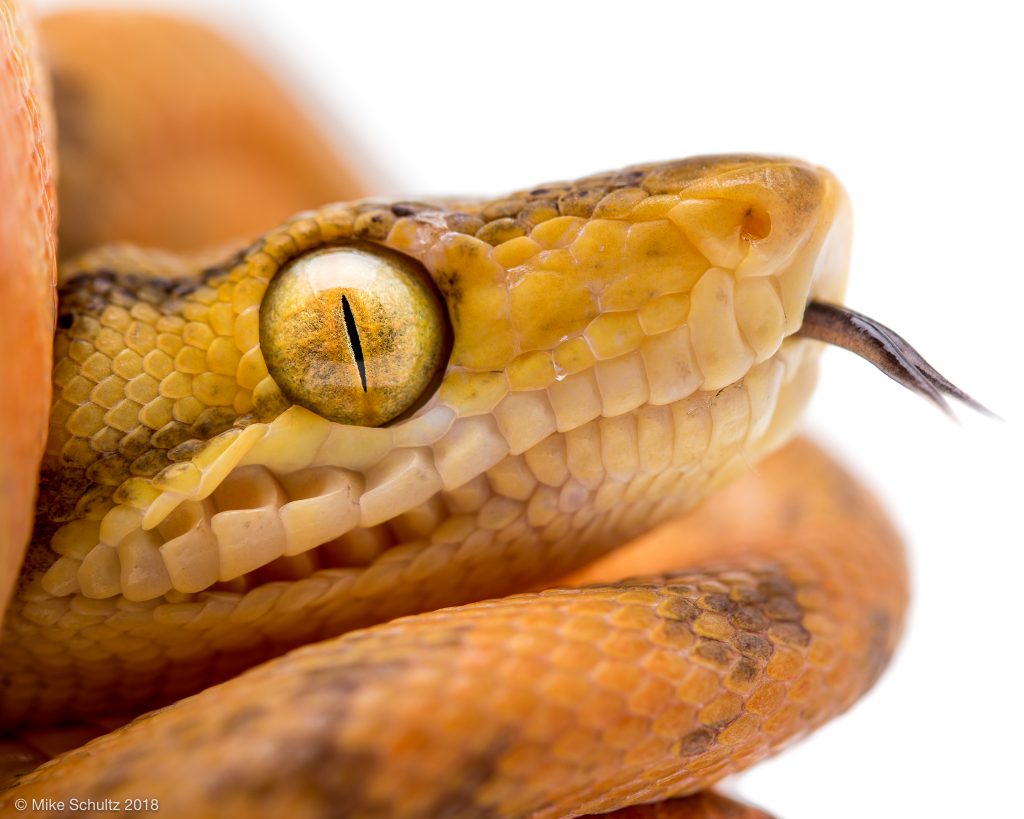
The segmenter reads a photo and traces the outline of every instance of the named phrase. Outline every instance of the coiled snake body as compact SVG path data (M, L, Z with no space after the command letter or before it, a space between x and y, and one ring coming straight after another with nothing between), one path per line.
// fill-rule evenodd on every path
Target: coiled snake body
M565 576L716 491L787 440L813 384L818 348L807 305L841 300L846 274L850 207L830 173L800 161L730 155L646 165L476 203L364 201L303 212L241 251L201 263L152 251L118 248L92 252L65 266L54 345L54 396L33 538L0 643L0 718L9 730L129 713L196 695L61 757L18 780L3 797L158 798L163 813L396 817L577 815L693 793L845 710L878 676L898 638L907 593L900 544L870 497L809 444L793 444L661 537L672 546L672 563L643 578L496 598ZM306 643L313 644L197 694L255 664Z

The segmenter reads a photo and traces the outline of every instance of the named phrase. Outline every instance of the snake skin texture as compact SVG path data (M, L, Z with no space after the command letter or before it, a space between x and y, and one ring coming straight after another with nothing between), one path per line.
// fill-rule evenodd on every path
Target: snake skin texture
M37 465L44 444L49 403L47 373L51 362L54 301L56 212L53 204L54 170L51 155L52 117L44 98L48 78L36 59L38 48L34 34L18 6L4 0L0 4L0 200L4 212L0 222L0 300L20 307L0 325L0 344L5 349L18 349L19 355L4 356L0 365L0 380L5 386L0 404L0 425L19 432L0 437L0 493L5 501L0 506L0 566L9 567L0 571L0 605L5 609L31 529Z

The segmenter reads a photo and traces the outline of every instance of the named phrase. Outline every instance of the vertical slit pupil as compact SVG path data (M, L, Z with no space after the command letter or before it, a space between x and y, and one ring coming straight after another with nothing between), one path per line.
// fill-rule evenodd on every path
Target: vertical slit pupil
M367 392L367 380L364 356L355 318L346 295L342 295L342 303L344 319L355 362L359 372L363 392Z

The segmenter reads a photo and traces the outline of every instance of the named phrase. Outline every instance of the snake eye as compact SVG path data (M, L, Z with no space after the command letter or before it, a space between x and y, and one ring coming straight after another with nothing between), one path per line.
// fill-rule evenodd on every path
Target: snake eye
M451 334L445 309L425 269L418 262L388 249L365 242L315 250L294 260L277 273L266 291L260 309L260 344L270 374L288 399L332 421L361 426L381 426L415 410L428 398L438 384L450 352Z

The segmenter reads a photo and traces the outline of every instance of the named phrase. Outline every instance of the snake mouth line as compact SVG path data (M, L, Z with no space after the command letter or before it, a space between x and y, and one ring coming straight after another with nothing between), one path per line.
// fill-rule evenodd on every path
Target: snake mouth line
M369 567L389 549L422 539L430 533L424 530L412 531L413 522L407 518L370 527L357 527L340 537L296 555L283 555L257 568L226 581L216 582L208 591L234 593L242 595L264 584L274 582L294 582L309 578L323 570L343 570L356 571ZM433 508L433 514L440 514L440 510Z
M902 337L877 321L847 308L822 302L810 301L806 307L803 323L796 335L821 341L850 351L871 363L899 384L929 400L949 416L954 415L946 397L954 398L976 411L994 418L993 413L939 373Z

